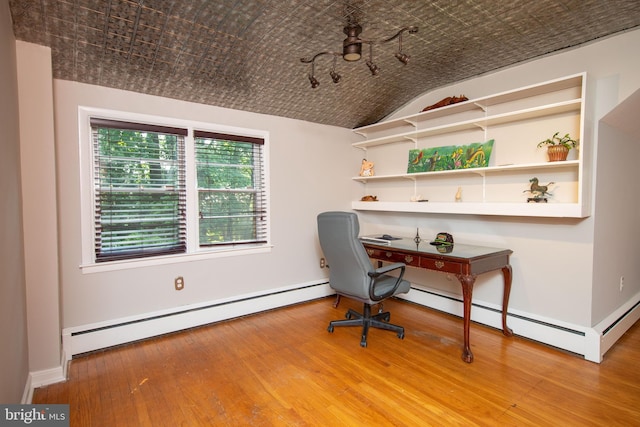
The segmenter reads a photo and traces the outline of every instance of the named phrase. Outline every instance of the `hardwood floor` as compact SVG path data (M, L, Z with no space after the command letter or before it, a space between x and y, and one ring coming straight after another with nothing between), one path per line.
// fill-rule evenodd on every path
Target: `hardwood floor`
M461 360L462 320L399 300L385 302L393 322L404 326L406 337L400 341L392 331L371 330L367 349L359 347L360 328L336 328L332 335L325 330L329 321L342 318L347 308L361 309L358 303L343 299L338 309L332 307L333 299L323 299L102 351L72 359L68 381L35 390L33 403L70 403L71 426L469 426L627 426L640 424L640 322L633 326L599 364L518 337L506 338L497 330L472 323L471 340L475 361L468 365Z

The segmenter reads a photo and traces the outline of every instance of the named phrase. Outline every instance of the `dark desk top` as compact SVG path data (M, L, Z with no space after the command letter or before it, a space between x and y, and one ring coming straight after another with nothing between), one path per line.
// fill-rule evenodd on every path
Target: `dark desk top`
M452 248L441 247L430 244L430 240L423 240L418 244L411 238L402 238L395 240L390 240L388 244L365 240L368 237L380 237L378 236L363 236L362 243L366 246L374 246L380 249L396 250L427 255L431 255L437 257L455 258L469 260L488 256L505 255L509 255L513 252L509 249L471 245L455 243Z

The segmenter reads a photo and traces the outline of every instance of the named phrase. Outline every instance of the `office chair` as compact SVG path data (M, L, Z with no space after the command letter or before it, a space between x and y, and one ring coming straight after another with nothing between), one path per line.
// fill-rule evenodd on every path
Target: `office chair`
M363 302L364 306L362 314L350 309L346 312L346 320L339 320L331 321L328 327L328 331L333 332L335 326L363 326L360 345L366 347L369 328L373 327L393 331L397 333L398 338L404 339L404 327L388 323L390 319L390 312L380 312L371 316L371 306L380 303L384 300L398 294L407 293L410 288L410 283L403 279L405 264L401 263L394 263L375 269L372 264L362 243L358 238L359 230L359 223L356 214L347 212L325 212L318 215L317 219L319 240L330 271L330 286L337 294ZM398 269L397 276L385 274Z

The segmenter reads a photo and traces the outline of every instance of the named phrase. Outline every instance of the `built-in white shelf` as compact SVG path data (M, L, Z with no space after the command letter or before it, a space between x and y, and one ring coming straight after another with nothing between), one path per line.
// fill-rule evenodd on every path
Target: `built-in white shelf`
M385 149L379 157L385 161L384 174L365 177L357 176L352 179L363 184L363 195L370 194L366 185L375 183L374 191L383 193L378 202L353 201L352 208L358 210L429 213L498 215L544 217L586 217L590 215L588 180L584 163L589 141L583 140L586 84L586 73L575 75L467 101L354 129L364 140L352 144L353 148L362 149L369 158L370 150ZM442 189L457 185L457 181L469 182L470 176L482 177L474 185L482 187L482 194L494 194L505 185L527 182L533 173L552 177L560 173L570 181L565 187L575 188L575 194L564 194L565 200L550 198L548 203L486 202L406 202L392 201L400 197L402 181L408 181L407 191L413 194L424 194L434 190L432 186L443 185ZM508 150L515 160L511 163L479 168L425 172L408 174L406 161L408 150L442 146L440 140L446 137L448 141L461 139L459 145L465 145L482 135L487 139L494 139L493 134L499 134L502 138L495 138L494 149ZM531 151L531 145L520 145L523 133L534 134L543 133L538 141L550 136L541 124L565 133L568 128L572 136L581 138L577 159L560 162L541 162L539 157L526 159Z
M489 126L493 126L562 113L571 111L575 111L579 112L582 103L581 99L573 99L568 101L562 102L500 114L488 116L421 129L417 128L413 130L402 133L354 143L353 146L359 148L365 148L394 143L407 141L416 142L419 138L473 129L484 129Z
M437 171L405 174L385 175L376 175L367 177L357 176L351 179L362 182L373 181L395 180L402 179L417 180L423 178L427 178L435 176L445 176L469 174L484 176L491 174L503 173L511 171L523 171L550 170L556 168L578 168L580 164L578 160L570 160L566 161L523 164L514 164L480 168L459 169L453 170Z
M368 138L370 134L387 130L400 129L406 126L413 128L417 127L421 122L475 110L481 110L485 111L490 107L500 104L504 104L526 98L530 98L564 90L574 88L580 87L584 84L585 77L584 73L575 75L496 94L442 107L437 109L422 112L407 116L373 124L354 129L354 132Z
M524 203L512 202L508 203L500 202L412 202L373 202L353 201L351 209L365 211L396 212L403 212L433 214L456 214L479 215L507 216L542 217L553 217L580 218L586 216L582 210L581 204L573 203Z

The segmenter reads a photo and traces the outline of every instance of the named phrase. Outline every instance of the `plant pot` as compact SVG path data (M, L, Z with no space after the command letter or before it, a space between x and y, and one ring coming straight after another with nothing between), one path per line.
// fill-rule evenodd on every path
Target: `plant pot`
M562 145L552 145L554 146L549 146L547 151L549 160L550 162L559 161L565 161L567 158L570 149Z

